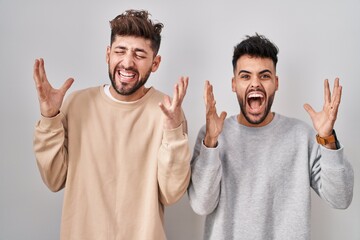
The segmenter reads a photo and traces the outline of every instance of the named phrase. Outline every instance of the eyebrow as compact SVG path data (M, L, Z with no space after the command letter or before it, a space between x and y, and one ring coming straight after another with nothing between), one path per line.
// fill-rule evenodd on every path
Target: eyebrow
M149 53L145 50L141 48L136 48L132 51L137 52L141 52L147 54ZM120 46L116 46L115 49L128 50L128 48L124 46L118 45Z
M259 74L268 73L272 74L272 72L268 69L266 69L261 71L260 70ZM251 74L251 72L246 70L240 70L238 74L239 75L242 73L246 73Z
M265 70L258 72L261 74L265 73L269 73L272 74L272 72L270 70L266 69Z

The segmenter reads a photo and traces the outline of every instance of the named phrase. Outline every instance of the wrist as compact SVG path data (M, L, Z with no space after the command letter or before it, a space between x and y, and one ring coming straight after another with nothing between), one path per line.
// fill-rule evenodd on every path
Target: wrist
M59 109L57 112L51 112L45 113L41 112L41 115L46 118L52 118L56 116L60 113Z
M215 148L217 145L217 138L213 138L206 136L205 137L203 141L204 145L209 148Z
M327 148L332 149L339 149L340 147L340 145L337 138L335 130L332 130L332 133L324 137L324 135L317 134L316 137L317 143Z
M178 121L167 120L165 121L163 126L164 130L170 130L178 128L182 123L182 121L178 122Z

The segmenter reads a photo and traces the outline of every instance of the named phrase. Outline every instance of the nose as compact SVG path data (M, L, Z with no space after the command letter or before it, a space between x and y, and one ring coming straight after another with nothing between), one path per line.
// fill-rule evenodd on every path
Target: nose
M124 55L124 56L121 63L122 65L125 69L130 68L134 66L134 60L132 55L131 54L128 54Z
M260 80L258 76L254 76L251 81L251 87L256 88L260 86Z

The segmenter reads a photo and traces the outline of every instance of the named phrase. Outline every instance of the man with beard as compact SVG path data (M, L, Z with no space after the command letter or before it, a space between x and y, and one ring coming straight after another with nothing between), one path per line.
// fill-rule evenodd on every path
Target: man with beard
M332 207L343 209L348 207L352 199L353 189L353 169L344 156L343 146L339 144L333 129L341 97L342 88L339 84L339 79L335 79L334 89L331 95L328 80L325 81L325 102L322 111L316 113L308 103L304 105L312 120L316 132L304 122L272 112L271 108L278 85L276 70L278 48L263 36L257 34L253 36L249 36L235 47L233 57L233 66L232 91L236 93L240 108L240 113L225 120L226 113L217 114L212 86L207 80L205 84L204 97L206 108L206 124L199 132L191 164L192 168L192 176L188 191L191 206L197 214L206 215L204 238L213 240L224 239L310 239L310 187Z
M40 104L41 118L35 129L34 149L39 169L44 182L53 192L65 188L61 228L61 239L84 239L88 240L111 239L137 240L150 239L166 239L163 224L164 206L172 204L179 200L186 191L190 178L190 151L188 145L186 122L181 106L188 84L188 77L181 77L179 83L175 85L172 99L154 88L144 86L151 73L158 69L161 59L158 53L163 25L152 21L147 11L128 10L110 21L111 31L111 42L106 52L106 56L111 84L77 91L73 93L62 103L65 94L74 80L70 77L60 89L54 89L47 80L43 59L36 59L34 66L34 76Z

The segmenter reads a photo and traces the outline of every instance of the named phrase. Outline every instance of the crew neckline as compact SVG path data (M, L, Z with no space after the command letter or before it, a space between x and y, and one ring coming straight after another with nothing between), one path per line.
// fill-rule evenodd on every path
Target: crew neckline
M112 100L115 102L122 103L123 103L125 104L130 102L126 101L122 101L117 99L113 97L110 91L110 86L109 84L105 84L103 85L104 91L104 92L106 95L107 96ZM134 103L140 100L141 98L134 101L130 101Z
M270 121L267 125L259 127L252 127L244 125L239 123L237 119L237 115L234 115L230 117L230 121L231 125L236 126L234 127L240 128L244 130L251 131L263 131L269 129L271 129L277 125L280 121L281 116L277 113L273 112L274 116L271 122Z
M118 106L131 108L136 107L140 105L150 97L155 91L154 87L150 87L146 94L139 99L134 101L128 101L130 102L124 101L120 101L116 99L111 95L110 90L109 91L110 86L109 84L105 84L101 86L100 85L99 90L103 99L108 103L114 106Z

